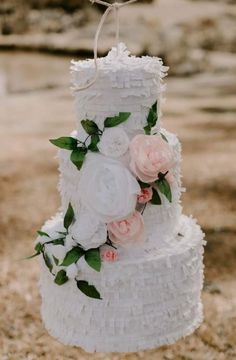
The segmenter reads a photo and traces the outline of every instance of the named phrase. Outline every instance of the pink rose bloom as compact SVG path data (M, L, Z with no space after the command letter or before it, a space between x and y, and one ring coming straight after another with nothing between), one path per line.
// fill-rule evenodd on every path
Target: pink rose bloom
M132 215L125 219L120 221L115 221L108 224L107 227L110 240L115 244L123 245L127 245L131 243L134 243L139 242L143 240L144 228L144 223L142 215L137 211L135 211Z
M130 144L130 156L131 158L130 167L133 173L142 181L146 183L151 183L158 179L158 173L167 173L174 164L174 154L172 149L169 144L165 141L159 136L155 135L144 135L140 134L135 136L132 140Z
M103 261L112 262L113 262L117 261L118 257L118 254L116 250L111 248L112 247L106 247L103 249L101 249L101 257Z
M150 187L146 187L148 188L143 188L142 187L141 192L138 196L138 203L143 204L147 203L148 202L152 199L153 193L152 188Z

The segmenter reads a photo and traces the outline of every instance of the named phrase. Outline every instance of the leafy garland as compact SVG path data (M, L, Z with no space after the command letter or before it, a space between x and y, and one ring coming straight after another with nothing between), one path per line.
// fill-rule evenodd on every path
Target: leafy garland
M30 259L39 255L42 254L45 264L51 273L54 277L54 282L58 285L62 285L66 283L69 279L64 269L59 270L56 274L53 271L53 264L51 260L47 254L45 250L45 245L51 244L58 245L64 245L66 236L69 234L69 229L72 224L75 220L74 211L70 203L69 204L67 211L64 217L64 227L66 230L66 232L59 232L60 235L63 235L60 238L53 240L52 239L42 244L43 243L38 242L35 247L36 253L26 259ZM68 251L65 256L62 262L59 265L59 260L54 256L52 256L55 264L57 266L67 267L75 263L84 256L84 258L88 265L93 269L100 273L102 260L100 254L100 248L92 248L88 250L84 250L82 246L78 244ZM78 289L87 296L96 299L102 299L99 293L95 287L84 280L79 280L75 279ZM41 231L37 231L39 236L43 236L50 237L47 233L40 230ZM110 245L108 242L106 244Z
M131 113L129 112L120 112L119 114L113 117L107 117L104 122L104 127L101 131L95 122L91 120L82 120L81 123L82 126L88 135L85 141L81 141L72 137L62 137L55 139L50 139L51 143L60 148L72 151L70 158L73 164L80 170L82 166L88 151L97 152L99 151L98 146L97 146L103 133L106 128L110 128L118 125L126 121L130 117ZM167 198L169 202L172 202L172 194L170 186L168 182L165 178L168 172L164 174L159 173L157 179L154 184L151 184L153 195L152 199L150 200L151 204L156 205L161 205L162 203L160 196L157 189ZM155 126L158 120L157 101L156 101L149 110L147 117L147 123L143 128L146 135L151 135L152 128ZM150 187L150 184L146 184L140 181L139 182L141 188L146 188ZM159 132L160 136L167 142L169 142L163 133ZM90 138L89 146L86 144Z
M95 122L91 120L82 120L81 123L82 126L88 135L84 142L83 142L72 137L61 137L57 139L50 139L51 143L60 148L72 151L70 158L73 164L80 170L82 166L88 151L97 152L99 151L98 146L97 146L103 133L106 128L110 128L118 125L124 122L130 117L131 113L127 112L120 112L117 116L111 117L106 118L104 122L104 129L100 130ZM90 142L88 146L87 143L90 138Z
M60 148L71 151L70 159L79 171L83 164L88 151L99 152L98 144L105 128L110 128L118 125L126 121L130 117L131 113L127 112L120 112L117 116L111 117L107 117L104 122L104 127L102 131L94 121L86 119L81 121L82 126L88 135L86 139L82 141L72 137L62 137L55 139L50 139L51 143ZM74 211L70 202L64 217L64 224L65 232L57 232L60 236L56 239L52 239L49 235L41 230L37 231L38 235L42 237L47 237L51 240L43 243L38 242L35 246L36 253L26 259L33 258L42 254L45 264L54 278L54 282L58 285L64 285L69 279L65 270L61 269L57 273L53 273L53 264L45 250L45 245L51 244L56 245L65 245L65 241L66 237L69 233L69 228L75 220ZM56 266L67 267L76 263L79 259L83 257L89 266L96 271L100 273L102 262L100 252L100 247L85 250L79 243L67 252L60 265L59 260L54 256L52 256ZM149 184L138 180L141 189L152 187L152 198L149 202L154 205L161 205L162 203L159 192L163 194L171 203L172 201L172 194L170 186L166 178L168 171L164 174L159 172L156 182ZM79 280L75 279L78 288L82 293L91 298L98 299L102 299L100 294L96 288L84 280ZM157 103L156 101L149 110L147 118L147 123L143 128L146 135L152 135L152 129L156 124L158 120ZM116 249L107 235L106 244ZM168 143L166 136L159 131L159 135ZM140 214L143 214L147 204L145 204Z

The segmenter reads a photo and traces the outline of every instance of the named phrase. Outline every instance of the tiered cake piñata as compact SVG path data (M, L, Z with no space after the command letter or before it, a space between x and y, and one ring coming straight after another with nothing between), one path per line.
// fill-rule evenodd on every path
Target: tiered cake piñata
M123 43L112 49L106 57L98 59L99 76L94 85L82 91L75 91L75 98L78 128L68 136L52 140L53 145L59 146L61 210L55 217L46 222L40 231L35 248L41 259L41 274L40 287L42 298L42 318L50 334L65 344L80 346L90 352L129 352L153 348L174 342L178 339L193 332L202 321L201 291L203 280L203 232L193 219L182 215L180 200L182 190L180 169L181 147L177 136L161 128L161 104L164 87L163 82L167 69L159 58L131 56ZM74 86L80 87L89 83L94 76L95 69L93 60L73 62L71 68Z

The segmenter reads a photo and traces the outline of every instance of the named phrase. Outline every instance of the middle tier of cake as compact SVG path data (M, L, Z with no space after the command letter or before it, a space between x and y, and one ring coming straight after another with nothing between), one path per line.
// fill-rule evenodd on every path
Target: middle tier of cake
M143 214L145 229L145 247L151 249L165 247L171 235L176 234L176 230L182 210L180 203L180 198L182 189L181 184L180 161L181 163L181 146L177 136L163 129L161 129L162 134L167 138L169 144L173 149L175 164L171 171L172 175L171 187L172 195L172 200L170 203L164 195L160 193L162 205L153 205L148 203ZM85 238L99 227L99 222L94 213L83 205L81 199L81 194L80 181L81 173L71 161L70 158L70 153L66 150L59 150L59 163L60 175L59 190L61 195L62 205L62 211L64 215L70 202L75 212L75 219L80 222L81 226L80 233L84 232ZM125 158L123 159L124 165L128 164L129 159ZM75 131L72 136L76 137ZM96 167L96 162L94 162L94 167ZM85 180L89 182L90 178Z

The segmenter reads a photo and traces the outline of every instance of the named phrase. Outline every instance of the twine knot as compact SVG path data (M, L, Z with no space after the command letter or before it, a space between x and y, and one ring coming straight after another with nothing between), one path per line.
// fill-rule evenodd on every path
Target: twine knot
M91 4L97 3L106 6L107 8L102 17L98 26L95 37L94 42L94 57L95 69L95 73L94 77L91 82L84 86L80 87L76 87L72 90L79 91L84 90L90 88L96 81L98 77L98 66L97 62L98 54L97 55L98 49L98 43L99 37L105 21L110 12L114 10L115 11L116 21L116 36L117 54L118 56L119 47L118 49L119 40L119 36L120 30L119 25L119 12L120 8L121 8L137 1L138 0L129 0L125 2L121 3L119 2L109 3L105 1L101 0L90 0Z

